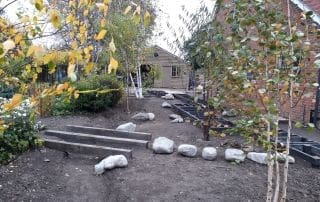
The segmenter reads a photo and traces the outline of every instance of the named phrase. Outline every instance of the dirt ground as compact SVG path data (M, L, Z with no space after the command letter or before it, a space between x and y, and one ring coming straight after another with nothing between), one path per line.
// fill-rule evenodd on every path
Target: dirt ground
M219 154L216 161L205 161L199 156L195 158L186 158L175 153L171 155L156 155L150 150L135 150L127 168L111 170L100 176L93 175L93 167L99 160L94 157L72 154L67 157L62 152L46 149L39 151L32 151L22 155L9 165L0 167L0 201L265 201L267 167L247 160L239 165L229 163L224 160L223 153L228 146L220 147L219 145L227 140L240 141L239 137L212 138L210 142L204 143L201 139L201 130L189 123L171 124L167 116L173 112L169 109L161 109L162 99L156 98L147 98L143 100L131 100L131 106L132 114L128 116L123 105L100 114L76 116L46 118L41 121L51 129L62 129L65 125L70 124L114 128L120 124L131 121L130 117L137 112L142 111L155 113L156 119L151 122L139 123L136 131L153 133L153 138L164 136L174 140L177 145L185 143L198 145L199 151L206 145L217 146ZM309 163L299 158L295 158L297 163L290 165L289 179L288 200L293 201L320 201L320 170L311 167Z

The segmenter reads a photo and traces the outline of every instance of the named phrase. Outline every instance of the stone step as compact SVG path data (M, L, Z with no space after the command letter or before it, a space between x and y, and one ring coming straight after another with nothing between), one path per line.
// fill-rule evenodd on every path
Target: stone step
M121 154L125 156L129 159L133 158L132 157L132 151L127 149L114 148L110 147L99 146L86 144L76 143L50 139L46 138L44 138L44 145L48 148L61 151L73 153L77 153L89 155L92 155L104 158L110 155L119 155Z
M104 136L95 135L80 133L78 133L63 131L48 130L44 132L45 137L46 136L52 136L57 137L70 142L88 144L102 146L130 149L135 148L148 148L148 141L123 138L108 137Z
M152 137L153 136L149 133L133 132L128 132L120 131L112 129L98 128L94 127L90 127L73 125L67 125L66 128L67 131L72 132L80 133L97 135L101 136L112 137L123 138L141 140L145 140L150 141Z

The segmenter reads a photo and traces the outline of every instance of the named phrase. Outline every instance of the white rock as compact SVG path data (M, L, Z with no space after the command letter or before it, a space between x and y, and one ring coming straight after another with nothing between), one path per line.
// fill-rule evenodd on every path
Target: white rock
M179 115L175 114L171 114L170 113L169 118L173 120L183 118Z
M268 162L267 153L260 153L254 152L250 152L247 154L247 158L258 163L263 164L268 164Z
M116 128L116 130L128 132L134 132L136 128L136 124L134 124L131 122L127 123L121 125Z
M212 160L216 159L217 155L217 149L213 147L205 147L202 151L202 158L206 160Z
M175 142L165 137L159 137L155 139L153 143L152 148L155 153L162 154L169 154L173 153L174 143Z
M202 92L204 88L202 85L199 85L194 89L198 92Z
M167 102L163 102L162 105L163 108L171 108L173 106Z
M160 97L167 100L174 100L174 96L171 94L165 94L167 95Z
M153 113L148 113L148 116L150 121L154 120L155 116L155 114Z
M184 156L191 157L195 157L197 153L197 147L193 145L185 144L183 144L179 146L178 149L178 153Z
M94 169L96 174L100 175L101 174L106 170L109 170L115 168L126 167L128 164L128 162L125 156L123 155L113 155L115 156L110 156L104 159L99 163L95 165Z
M101 161L101 162L95 165L94 168L95 174L99 175L103 174L105 170L103 161Z
M154 120L155 116L153 113L139 113L135 115L130 118L137 120L142 121Z
M170 122L172 123L183 123L184 121L182 117L175 119Z
M277 157L280 162L285 162L286 158L286 155L282 153L277 153ZM295 163L295 158L289 155L288 158L289 163Z
M226 149L225 152L225 159L228 161L239 161L243 162L246 156L244 152L242 150L236 149Z

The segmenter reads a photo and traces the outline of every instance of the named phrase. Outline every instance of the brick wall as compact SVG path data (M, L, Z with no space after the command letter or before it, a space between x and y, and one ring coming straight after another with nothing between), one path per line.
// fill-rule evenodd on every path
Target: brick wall
M314 94L310 96L299 96L295 97L294 101L295 103L293 111L293 120L308 123L310 120L310 113L315 107L316 92L316 88L310 85L306 85L305 82L297 89L301 92L302 90L306 95ZM301 73L302 77L304 77L306 82L307 81L312 83L317 81L317 69L313 68L314 56L310 56L305 64L301 69ZM306 25L299 24L302 10L298 8L295 4L291 3L292 20L292 24L297 26L297 29L304 30ZM287 97L282 98L283 101L281 107L281 115L286 118L288 117L289 107L289 101ZM310 43L312 44L311 49L315 53L320 53L319 47L316 47L317 45L319 46L319 38L314 37L310 37ZM226 10L221 10L217 16L217 20L223 24L225 24L225 20L230 11ZM287 15L287 0L281 0L282 4L283 12ZM225 33L227 36L230 32L230 28L226 26ZM230 0L224 0L222 4L227 4L233 2ZM309 21L307 26L314 26L314 22Z

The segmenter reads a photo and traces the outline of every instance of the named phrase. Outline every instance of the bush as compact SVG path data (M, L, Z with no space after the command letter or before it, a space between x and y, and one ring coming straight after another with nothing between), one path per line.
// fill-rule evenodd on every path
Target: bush
M36 112L34 108L30 104L30 100L24 100L20 106L16 107L9 111L5 111L3 105L11 101L4 98L0 98L0 164L6 164L11 160L18 154L26 151L31 148L38 146L41 142L38 136L39 130L39 125L36 121Z
M70 115L74 113L74 107L75 109L74 103L73 101L69 99L69 98L66 94L62 94L62 95L55 98L54 103L52 107L52 108L51 112L53 116L59 116Z
M78 99L74 100L74 105L77 110L93 112L103 111L109 107L113 107L118 103L122 96L123 89L120 81L118 81L115 75L103 75L99 76L92 76L85 79L81 80L76 83L76 90L80 91L80 95Z

